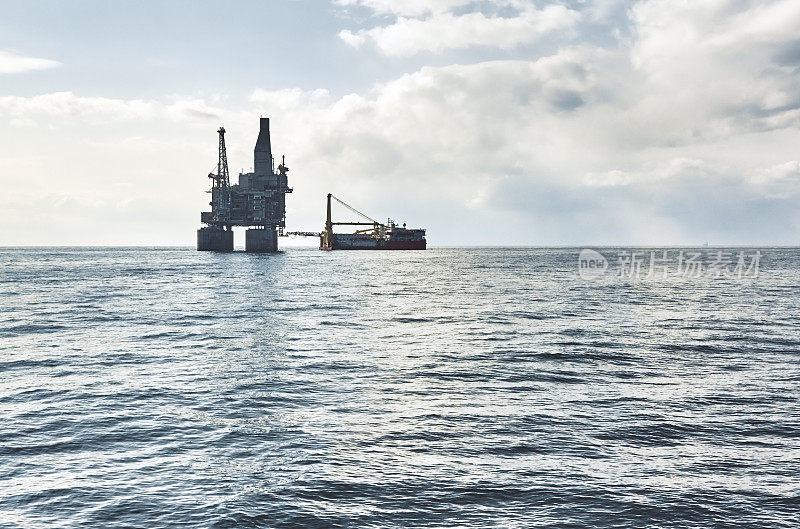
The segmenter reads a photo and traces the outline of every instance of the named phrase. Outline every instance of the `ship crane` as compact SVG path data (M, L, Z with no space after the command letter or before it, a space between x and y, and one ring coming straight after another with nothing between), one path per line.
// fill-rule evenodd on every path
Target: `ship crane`
M382 224L372 218L349 205L337 197L331 194L328 194L328 219L330 222L330 199L332 198L345 207L354 213L372 222L369 223L359 222L332 222L331 225L380 225Z
M354 208L330 193L327 194L327 212L325 228L321 236L321 247L331 247L334 238L333 225L371 226L371 229L361 230L361 232L374 232L376 235L384 232L385 226L365 214ZM372 222L333 222L331 214L331 199L333 199L357 215Z

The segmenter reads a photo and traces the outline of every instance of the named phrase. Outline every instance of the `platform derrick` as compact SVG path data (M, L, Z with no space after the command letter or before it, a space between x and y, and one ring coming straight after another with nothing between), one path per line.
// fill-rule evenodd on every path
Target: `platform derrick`
M225 141L225 129L221 126L218 131L219 139L217 171L208 174L208 178L212 180L211 189L207 192L211 193L211 212L201 212L201 221L208 226L199 229L197 235L197 250L224 251L233 251L233 233L231 227L231 193Z
M242 226L250 228L246 231L245 249L249 252L273 252L278 250L278 236L285 227L285 195L293 191L288 185L288 170L284 157L276 170L271 151L269 118L261 118L259 132L254 151L254 172L239 174L238 184L230 185L223 127L218 132L220 136L217 172L209 175L212 180L210 211L201 213L201 220L206 226L198 230L198 250L233 251L233 226Z

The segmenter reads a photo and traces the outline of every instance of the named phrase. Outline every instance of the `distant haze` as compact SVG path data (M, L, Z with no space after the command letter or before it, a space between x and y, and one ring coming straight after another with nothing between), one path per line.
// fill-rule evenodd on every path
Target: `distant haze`
M148 2L54 1L0 2L0 180L0 245L193 245L201 210L207 209L207 175L216 162L217 127L226 127L232 178L251 167L259 115L271 117L273 155L285 154L294 193L287 196L288 229L319 230L324 220L325 196L330 191L370 215L427 228L429 245L800 244L800 4L797 0L688 2L684 0L530 2L519 0L359 0L260 2Z

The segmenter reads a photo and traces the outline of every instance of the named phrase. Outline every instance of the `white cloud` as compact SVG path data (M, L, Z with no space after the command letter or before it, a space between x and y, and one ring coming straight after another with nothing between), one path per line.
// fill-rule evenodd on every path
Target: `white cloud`
M338 35L350 46L359 47L368 41L375 44L383 54L400 56L412 55L421 51L439 52L450 49L466 48L472 46L488 46L506 49L535 41L548 32L571 27L577 21L578 13L561 5L549 5L541 9L526 5L516 16L487 16L481 12L474 12L458 15L448 12L438 12L423 19L400 17L392 24L356 31L343 30Z
M349 30L344 30L339 31L338 35L340 39L350 46L357 48L366 42L366 37L362 34L356 34Z
M800 29L800 3L792 1L738 2L723 0L712 2L687 2L676 0L650 0L637 3L631 11L631 19L637 38L631 50L631 62L642 79L640 85L640 106L649 119L658 119L682 141L696 141L697 136L724 136L742 128L759 129L779 128L798 123L797 109L800 104L800 78L797 74L796 54L797 36ZM676 122L692 126L681 130L672 129ZM787 56L785 65L775 57Z
M359 6L367 8L378 14L392 14L404 16L418 16L433 13L444 12L456 7L462 6L470 3L474 0L361 0L334 0L333 3L343 7L350 7Z
M624 171L616 169L601 173L589 172L581 180L584 185L591 187L605 187L658 184L674 179L698 178L700 179L715 175L713 170L703 160L684 158L675 158L668 160L659 160L655 163L646 162L633 171Z
M24 56L12 51L4 51L0 50L0 74L13 74L31 71L48 69L60 66L60 62L54 60Z
M767 196L781 198L796 198L800 193L800 162L796 160L773 165L768 167L758 168L750 172L749 178L750 182L756 186L759 192Z
M800 162L793 160L788 162L774 165L770 167L759 169L752 174L751 181L757 184L763 184L791 180L796 183L800 181Z
M268 110L278 108L295 107L301 105L310 105L317 106L325 103L329 101L330 95L328 91L324 89L318 89L310 91L304 91L297 88L291 88L273 91L269 91L257 89L252 92L250 98L250 102Z
M90 120L95 119L116 119L120 120L152 116L155 112L155 103L139 100L126 100L92 97L79 97L71 92L57 92L31 97L7 96L0 96L0 114L8 115L13 118L33 120L58 118L62 119L73 118Z
M590 172L585 175L582 180L582 183L588 186L595 187L600 187L619 186L631 184L633 181L633 176L617 169L615 169L602 173Z
M54 118L72 120L91 123L106 123L110 121L119 121L149 119L164 117L178 121L190 119L218 119L222 111L199 98L176 98L169 103L134 99L130 100L96 97L80 97L71 92L56 92L32 97L8 96L0 96L0 116L6 115L16 124L31 126L38 124L52 124Z

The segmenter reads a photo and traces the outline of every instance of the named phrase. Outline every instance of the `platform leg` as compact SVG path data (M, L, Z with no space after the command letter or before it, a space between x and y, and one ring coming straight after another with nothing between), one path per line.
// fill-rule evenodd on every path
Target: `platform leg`
M200 228L197 233L197 251L204 251L233 252L233 231L212 226L208 227Z
M265 229L247 229L245 245L246 252L258 253L275 252L278 250L278 239L276 229L272 228Z

